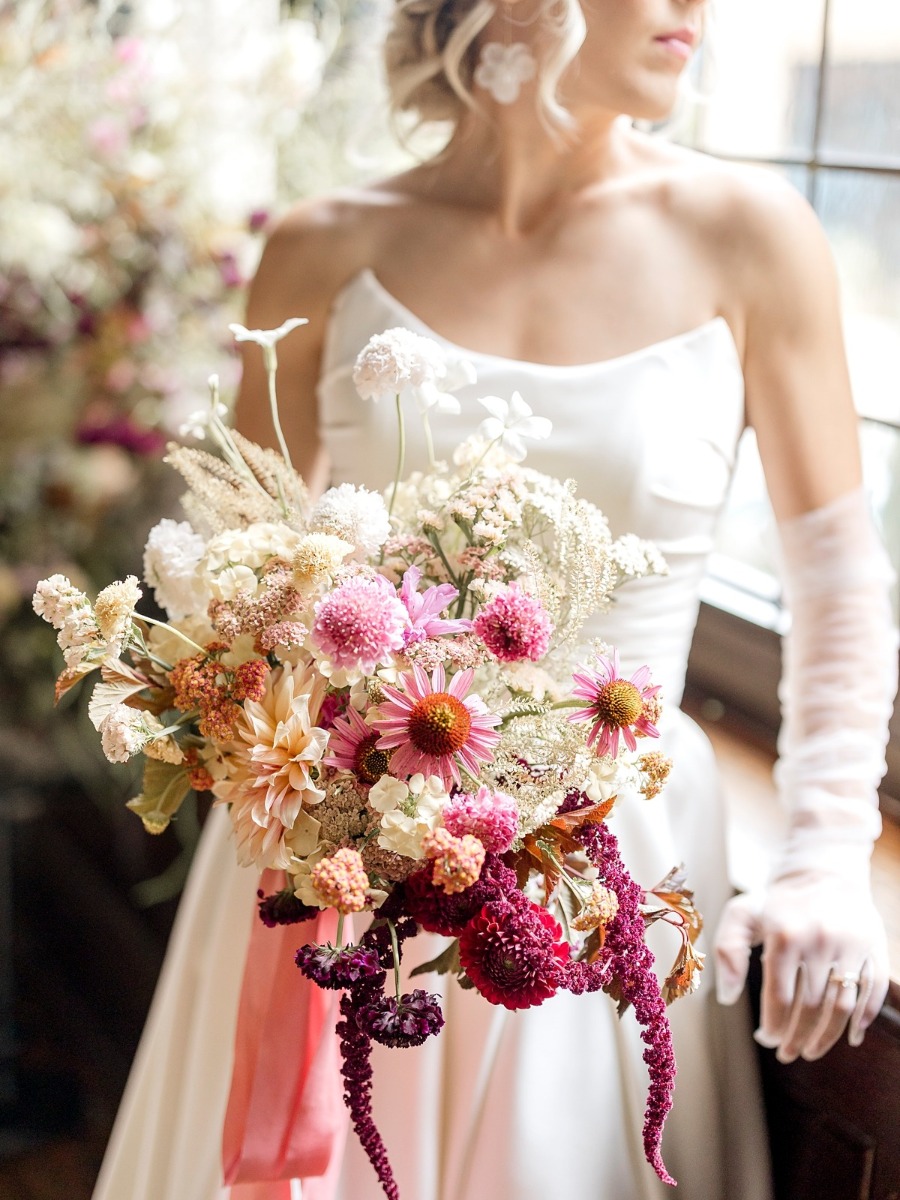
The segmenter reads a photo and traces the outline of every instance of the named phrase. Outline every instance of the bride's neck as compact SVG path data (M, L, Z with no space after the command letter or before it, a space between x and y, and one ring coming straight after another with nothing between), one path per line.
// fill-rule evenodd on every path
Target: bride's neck
M540 122L536 112L526 111L530 106L498 108L491 122L475 113L461 123L438 167L442 191L452 199L490 214L504 234L511 237L525 235L551 216L554 210L587 187L620 174L625 168L630 119L614 113L593 113L579 119L576 133L552 136Z

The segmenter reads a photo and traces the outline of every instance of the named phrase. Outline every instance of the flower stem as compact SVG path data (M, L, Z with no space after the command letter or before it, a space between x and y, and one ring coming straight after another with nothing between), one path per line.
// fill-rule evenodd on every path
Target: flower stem
M405 425L400 396L399 392L396 396L396 409L398 424L398 454L395 478L388 510L388 517L392 515L398 487L403 474L405 458Z
M388 918L388 923L391 939L392 951L394 967L394 973L395 995L398 1002L400 1001L400 963L399 948L395 923Z
M270 407L273 424L282 456L289 469L293 472L294 470L290 454L283 433L279 417L275 381L277 369L277 355L274 345L264 347L264 355L267 378Z
M165 629L181 638L184 642L203 655L207 654L205 648L199 645L175 627L143 614L138 614L134 614L136 620Z
M434 452L433 439L428 412L426 410L422 415L423 426L430 470L435 470L437 465Z
M336 943L339 948L343 946L343 939L344 913L339 913L336 937Z

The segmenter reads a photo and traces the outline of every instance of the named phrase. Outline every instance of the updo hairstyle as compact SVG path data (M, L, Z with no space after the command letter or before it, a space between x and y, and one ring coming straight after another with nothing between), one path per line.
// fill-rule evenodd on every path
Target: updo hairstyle
M439 121L456 125L467 110L482 111L473 91L473 78L478 56L480 36L503 4L501 0L398 0L384 50L392 108L396 114L415 113L420 123ZM572 127L572 118L555 96L559 80L580 49L585 37L585 23L579 0L540 0L534 22L512 31L512 40L528 40L538 59L537 102L541 114L549 128L561 131Z

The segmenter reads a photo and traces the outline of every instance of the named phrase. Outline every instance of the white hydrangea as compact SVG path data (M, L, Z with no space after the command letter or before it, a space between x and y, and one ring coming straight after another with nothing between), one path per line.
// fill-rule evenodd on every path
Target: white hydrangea
M353 380L361 399L375 401L396 396L411 396L422 414L431 409L457 414L461 411L459 401L450 393L475 381L475 371L469 361L449 353L434 340L404 328L394 328L372 337L357 357L353 373Z
M440 778L436 776L426 778L420 773L413 776L408 784L385 774L370 790L368 800L371 807L382 814L378 846L415 860L423 859L422 841L426 834L434 830L440 823L444 807L450 802L450 796Z
M115 763L123 763L144 749L150 741L162 732L163 726L153 714L131 708L123 703L114 707L103 720L100 727L102 749L108 760Z
M386 506L380 494L348 483L344 483L325 492L314 508L309 521L311 531L329 534L351 544L355 548L352 558L358 562L377 554L389 536L391 528Z
M256 522L241 530L229 530L215 536L208 543L201 569L214 573L228 566L242 565L255 570L260 568L273 558L291 560L303 535L284 523L272 522Z
M172 620L179 621L205 613L210 597L208 585L198 567L206 551L206 541L185 521L178 522L167 518L162 520L151 530L145 547L143 563L145 580L154 590L157 602L163 607Z

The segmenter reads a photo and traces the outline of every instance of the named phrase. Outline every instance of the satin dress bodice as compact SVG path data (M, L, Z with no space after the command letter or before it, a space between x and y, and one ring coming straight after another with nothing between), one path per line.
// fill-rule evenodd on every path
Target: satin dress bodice
M629 532L653 541L667 559L669 574L630 582L617 592L614 607L590 621L584 637L601 637L618 648L625 666L650 663L669 703L677 703L682 693L686 663L699 603L699 584L712 543L716 520L726 497L744 421L744 385L738 353L727 322L720 316L684 333L610 360L571 366L547 365L470 352L440 336L384 289L372 272L364 269L349 282L335 302L326 342L318 392L320 433L329 457L333 483L351 482L380 490L391 482L396 454L396 419L393 405L360 401L351 379L354 360L371 335L403 325L470 359L477 372L477 382L459 392L462 414L431 416L436 456L449 460L456 445L475 430L487 413L476 401L478 394L508 397L517 390L536 413L553 421L552 435L545 441L529 442L528 466L556 477L577 480L578 494L596 504L607 516L614 536ZM407 424L407 470L425 469L427 459L420 422L411 412Z

